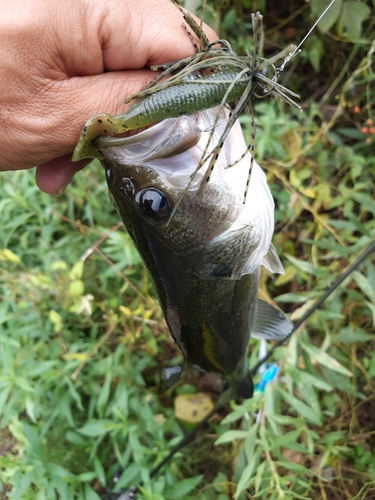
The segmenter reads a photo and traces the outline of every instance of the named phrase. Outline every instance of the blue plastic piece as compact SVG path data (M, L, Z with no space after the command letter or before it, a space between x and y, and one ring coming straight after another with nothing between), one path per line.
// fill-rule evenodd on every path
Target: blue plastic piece
M266 364L266 368L264 372L260 381L256 384L255 385L255 391L261 392L263 393L265 389L266 385L274 380L278 373L279 369L277 365L273 363Z

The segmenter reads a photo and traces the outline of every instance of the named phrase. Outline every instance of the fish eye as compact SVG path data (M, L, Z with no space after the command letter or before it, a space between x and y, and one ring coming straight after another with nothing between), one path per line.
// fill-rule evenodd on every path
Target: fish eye
M170 215L170 204L168 199L163 192L155 188L148 188L140 191L137 195L135 200L144 217L152 220L156 222L160 222L164 219Z

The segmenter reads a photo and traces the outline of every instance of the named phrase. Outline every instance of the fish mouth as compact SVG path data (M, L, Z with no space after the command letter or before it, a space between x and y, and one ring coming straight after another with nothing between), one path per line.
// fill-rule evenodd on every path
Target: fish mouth
M128 130L128 131L113 135L114 136L98 136L98 138L94 141L94 145L99 148L99 146L103 146L105 148L110 146L107 146L108 139L113 139L126 138L131 137L137 135L146 130L153 127L154 126L162 122L154 122L154 123L146 125L142 127L135 129Z
M99 136L95 139L94 144L95 147L100 150L109 148L115 146L127 146L128 144L132 144L138 140L139 140L138 135L147 130L155 126L158 122L156 123L152 123L136 129L129 130L126 132L110 136ZM137 138L130 141L120 139L127 139L132 137L137 135Z
M133 129L113 136L98 136L94 143L95 148L102 151L112 147L126 147L134 145L150 138L161 130L165 128L165 122L176 123L176 119L172 118L148 125L137 129ZM194 147L200 141L202 132L198 120L195 116L182 117L178 120L187 122L190 126L186 128L184 141L177 141L169 147L159 151L157 156L153 156L148 159L168 158L182 153Z

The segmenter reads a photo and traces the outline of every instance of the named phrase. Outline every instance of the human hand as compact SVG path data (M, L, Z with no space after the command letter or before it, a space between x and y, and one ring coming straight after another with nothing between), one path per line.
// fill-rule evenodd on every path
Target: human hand
M2 151L0 170L28 169L36 166L36 183L43 192L60 195L75 173L89 162L85 160L77 163L71 163L71 155L86 119L100 112L118 114L124 111L122 101L131 94L140 90L156 75L148 67L186 57L194 53L192 44L182 27L182 14L170 0L66 0L59 2L52 0L0 0L0 58L2 66L0 84L0 127ZM204 30L212 41L217 39L213 31L205 25Z

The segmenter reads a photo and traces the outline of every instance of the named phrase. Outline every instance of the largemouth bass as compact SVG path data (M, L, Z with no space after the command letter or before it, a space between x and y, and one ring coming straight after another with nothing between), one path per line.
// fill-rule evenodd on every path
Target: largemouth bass
M271 243L274 226L274 204L264 174L255 162L246 205L242 203L242 194L250 160L249 154L233 168L225 168L240 156L246 148L239 123L235 124L227 139L209 183L197 194L205 168L198 172L184 197L180 200L182 194L201 157L218 110L212 109L190 116L168 119L130 138L102 138L100 144L108 185L120 215L151 275L171 334L183 354L185 362L182 368L169 371L170 381L174 382L181 373L193 367L220 374L226 388L226 398L251 396L253 392L252 380L248 373L247 356L250 333L261 334L268 338L279 338L290 331L291 325L278 311L256 299L259 285L261 264L273 272L282 272L282 266ZM228 119L227 113L222 113L214 133L214 142L220 138ZM170 224L166 224L177 200L182 201Z

